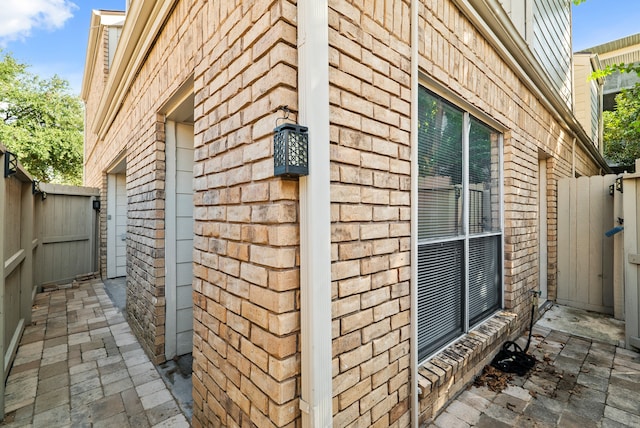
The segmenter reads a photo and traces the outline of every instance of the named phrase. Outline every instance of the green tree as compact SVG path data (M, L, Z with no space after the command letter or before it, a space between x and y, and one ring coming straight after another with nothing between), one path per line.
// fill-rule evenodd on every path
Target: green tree
M636 159L640 158L640 84L636 84L633 88L621 91L615 98L615 106L614 111L603 111L603 133L604 155L607 160L622 165L633 167ZM640 64L621 64L607 65L604 69L596 71L591 75L591 79L602 78L614 73L635 73L640 77Z
M603 111L603 133L604 155L607 160L622 165L633 167L636 159L640 158L640 84L636 84L634 88L621 91L615 98L615 111ZM622 63L605 66L606 68L593 72L590 79L604 78L614 73L635 73L640 77L640 64L627 64ZM573 0L573 4L578 5L587 0Z
M0 142L17 155L20 162L39 181L77 185L81 183L83 159L83 107L80 99L70 93L69 83L56 75L46 80L29 72L27 65L18 62L11 55L0 50L0 118Z
M615 97L616 105L614 111L605 111L603 114L603 132L604 152L605 158L621 165L633 165L635 160L640 157L640 86L636 86L628 90L624 90Z

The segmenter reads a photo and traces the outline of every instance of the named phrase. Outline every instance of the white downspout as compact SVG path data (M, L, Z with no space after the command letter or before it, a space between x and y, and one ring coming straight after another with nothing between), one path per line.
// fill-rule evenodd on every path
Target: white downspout
M411 235L412 239L411 248L411 323L411 370L410 387L412 404L411 411L412 427L418 427L419 415L419 391L418 376L417 311L418 302L417 291L417 265L418 261L417 252L418 207L417 201L418 189L418 162L417 158L418 136L418 92L419 88L418 59L418 15L417 0L411 0L410 8L411 18L410 24L411 28L411 131L410 135L411 147L411 178Z
M332 427L332 377L331 296L330 164L329 99L329 71L328 0L299 0L297 9L298 15L298 85L299 123L309 128L309 176L300 178L300 275L301 297L301 395L302 427Z
M572 146L572 176L570 177L575 178L576 176L576 153L575 149L576 143L577 138L574 137L573 139Z

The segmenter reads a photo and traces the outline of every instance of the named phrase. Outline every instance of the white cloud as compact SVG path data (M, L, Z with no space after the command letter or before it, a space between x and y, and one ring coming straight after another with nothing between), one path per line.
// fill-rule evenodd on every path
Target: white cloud
M29 36L32 30L42 28L51 30L61 28L67 20L73 16L74 9L77 9L77 5L68 0L12 0L7 2L3 1L0 7L0 46L5 44L9 41L23 39Z

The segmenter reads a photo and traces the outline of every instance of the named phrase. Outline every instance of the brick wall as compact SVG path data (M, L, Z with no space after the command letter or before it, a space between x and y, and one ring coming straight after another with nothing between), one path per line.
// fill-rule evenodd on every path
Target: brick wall
M278 106L287 105L297 111L296 3L266 0L230 3L199 0L177 2L102 142L94 135L87 136L86 183L106 190L106 167L126 151L128 212L127 237L128 308L130 324L155 362L164 359L164 117L158 112L183 83L193 76L195 97L194 235L194 331L193 368L194 426L300 426L300 356L298 182L273 178L272 137ZM410 106L415 94L411 94L410 1L365 2L330 0L329 15L332 296L333 406L335 426L410 426L410 384L411 258L411 171ZM440 407L480 370L500 342L520 331L526 318L526 291L537 284L537 172L539 156L548 156L549 290L552 297L556 286L556 180L572 173L572 138L449 0L419 2L419 67L435 86L448 89L453 102L464 101L504 127L505 229L505 303L512 314L497 316L462 344L470 353L459 362L452 357L442 358L449 371L426 365L419 370L421 421L434 417ZM576 171L584 176L598 172L595 165L577 148ZM98 80L87 105L88 130L102 89Z
M106 43L104 47L105 55L98 55L89 95L86 103L87 131L85 137L85 184L102 188L101 233L101 272L106 277L106 207L111 201L107 197L107 169L115 166L114 162L124 154L126 161L127 215L127 304L128 320L146 352L155 363L164 361L165 292L164 287L164 203L165 175L164 117L158 113L163 105L193 72L196 45L192 42L196 37L198 27L194 26L192 13L200 3L180 1L176 6L129 89L116 117L101 141L93 131L95 116L104 87L106 65Z
M98 141L98 136L91 130L95 124L95 117L108 76L108 55L107 51L108 47L108 35L107 27L102 27L99 36L101 53L97 54L93 72L85 102L85 133L84 156L85 163L84 172L84 185L94 187L102 187L104 169L110 160L106 159L98 153L105 149L104 145Z
M165 302L164 226L165 174L164 154L165 140L163 115L157 115L154 121L150 121L142 131L142 139L145 143L127 157L127 312L129 324L147 352L157 364L164 361Z
M108 76L107 57L107 49L108 37L106 27L101 28L100 43L100 48L104 53L97 55L94 67L94 72L89 87L89 92L85 101L85 131L84 156L85 164L83 173L84 175L84 185L92 187L97 187L101 189L100 193L100 197L103 209L100 212L99 216L100 220L99 235L99 270L102 277L106 277L106 242L107 238L106 231L106 225L107 217L106 213L107 195L107 188L106 175L101 167L93 163L89 163L98 144L97 137L94 133L90 131L94 118L93 113L97 110L99 101Z
M194 426L249 426L272 427L293 426L299 421L300 357L298 187L296 182L273 177L273 132L278 106L286 105L297 111L296 7L294 3L263 1L235 3L205 2L200 16L205 44L195 70L195 226L194 335L193 366Z
M445 0L436 2L422 1L419 8L419 67L437 86L451 91L453 103L460 100L470 104L497 122L507 130L504 135L505 245L504 251L505 289L505 308L519 315L516 327L497 335L482 346L483 352L474 357L476 361L486 362L504 338L512 336L522 330L528 321L527 309L530 302L527 291L538 286L537 196L538 164L540 156L547 157L547 173L548 189L541 193L547 197L548 211L548 287L550 300L555 298L557 269L557 247L556 243L557 211L556 199L558 179L572 175L573 137L539 101L502 59L500 55L459 11L453 2ZM453 391L434 388L430 393L420 397L421 405L421 421L429 420L451 396ZM576 171L582 175L599 174L599 169L576 144ZM470 379L482 368L482 364L469 363L466 359L461 379ZM470 376L466 374L471 365Z
M329 1L331 159L333 385L334 393L333 406L335 426L367 426L381 427L408 426L410 422L410 230L410 19L409 1L370 2Z

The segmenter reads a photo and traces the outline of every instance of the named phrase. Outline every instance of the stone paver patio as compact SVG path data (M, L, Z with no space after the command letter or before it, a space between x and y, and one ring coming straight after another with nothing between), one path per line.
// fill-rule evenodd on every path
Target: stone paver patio
M105 292L101 279L77 283L71 288L37 294L33 308L31 325L26 328L6 384L5 397L5 420L1 425L12 427L32 426L37 427L189 427L188 422L154 366L149 360L130 329L121 312L115 308Z
M102 281L97 279L78 283L74 287L38 294L34 303L32 323L26 328L6 384L5 397L5 420L0 425L11 427L31 426L36 427L188 427L189 423L154 366L149 360L131 331L121 312L115 307L106 293ZM470 386L443 410L429 427L619 427L640 426L640 354L614 345L561 332L547 327L535 326L530 349L538 360L535 368L524 377L514 376L508 381L508 387L499 392L492 391L486 386ZM520 337L519 341L523 347L527 337Z
M499 392L493 392L486 386L478 387L473 385L468 388L441 413L430 426L443 428L460 427L578 427L582 428L597 427L640 427L640 354L612 345L545 328L534 326L530 349L538 361L535 368L525 376L513 376L507 388ZM527 339L522 337L518 340L524 348Z

